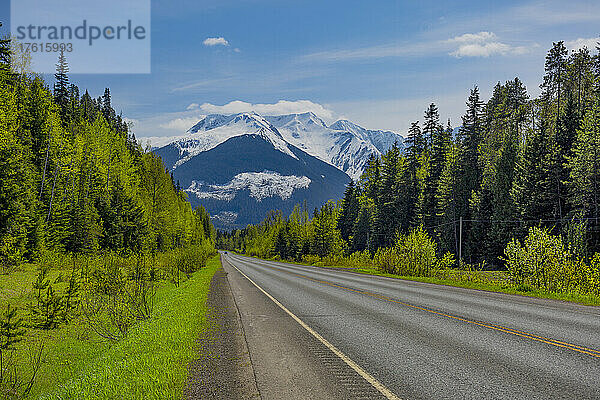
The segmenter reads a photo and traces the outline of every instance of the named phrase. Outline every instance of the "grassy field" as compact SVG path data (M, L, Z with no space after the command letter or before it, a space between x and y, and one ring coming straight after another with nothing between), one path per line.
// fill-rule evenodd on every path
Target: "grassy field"
M180 398L187 375L187 365L196 355L196 339L205 325L205 303L211 278L220 265L219 255L209 259L206 267L199 270L177 288L173 284L165 283L157 290L154 311L151 318L134 326L123 340L112 343L100 338L81 320L74 320L53 330L29 329L25 340L20 345L21 367L27 369L30 351L38 348L40 342L44 344L43 363L29 398L61 399ZM36 276L36 266L26 264L22 269L7 276L0 276L0 303L24 306L32 299L31 286ZM54 270L49 278L54 279L60 274Z
M369 266L353 268L347 266L333 265L309 264L298 261L289 261L296 264L309 265L324 268L328 268L343 269L358 273L371 275L382 276L398 279L429 283L480 290L541 298L564 301L573 302L585 305L600 306L600 297L583 295L578 293L560 293L548 292L527 287L520 288L516 287L510 283L505 273L501 271L466 271L450 269L446 270L443 277L425 277L401 276L382 272L375 268Z

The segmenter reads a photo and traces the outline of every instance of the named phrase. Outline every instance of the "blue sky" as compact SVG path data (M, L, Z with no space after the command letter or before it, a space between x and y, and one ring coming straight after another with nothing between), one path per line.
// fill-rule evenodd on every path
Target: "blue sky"
M459 124L468 90L477 84L486 99L495 83L519 76L526 84L532 97L538 95L545 54L554 41L564 40L573 48L592 41L600 35L600 2L594 1L542 1L394 1L190 0L152 0L152 73L121 75L71 75L72 81L100 96L104 87L110 87L117 110L133 121L137 137L180 135L201 116L210 112L233 112L254 109L259 112L315 111L331 122L339 118L346 118L370 128L394 130L404 134L411 121L422 119L422 112L430 102L438 103L442 119L450 118L455 126ZM9 13L8 0L1 0L0 15L5 22Z

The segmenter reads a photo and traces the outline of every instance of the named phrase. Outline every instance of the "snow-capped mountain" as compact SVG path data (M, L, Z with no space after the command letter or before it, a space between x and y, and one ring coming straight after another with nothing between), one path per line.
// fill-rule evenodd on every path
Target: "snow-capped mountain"
M404 142L404 138L400 135L392 131L376 130L372 130L366 129L347 120L338 120L328 128L340 131L350 132L364 140L374 145L380 153L384 153L396 143L401 148L403 148Z
M251 133L256 134L263 138L270 143L278 150L292 157L296 157L290 150L287 143L276 129L265 119L258 114L243 113L241 114L228 116L218 115L210 115L203 119L187 131L188 135L184 136L173 142L180 152L181 156L173 166L175 168L185 163L195 156L213 148L233 137ZM205 133L210 130L210 134Z
M371 155L380 153L376 146L364 135L357 135L354 131L329 127L318 117L312 113L286 115L266 117L278 130L288 142L316 157L341 169L354 179L358 179L362 173L368 160Z
M243 227L249 223L258 223L270 209L279 209L285 214L290 212L295 204L304 203L311 209L330 199L340 198L350 177L358 179L371 155L379 155L402 137L392 132L367 130L348 121L338 121L329 127L313 113L296 114L264 117L255 113L241 113L233 115L208 115L188 130L185 135L176 137L167 145L155 150L185 189L193 206L203 204L213 216L215 225L221 228Z

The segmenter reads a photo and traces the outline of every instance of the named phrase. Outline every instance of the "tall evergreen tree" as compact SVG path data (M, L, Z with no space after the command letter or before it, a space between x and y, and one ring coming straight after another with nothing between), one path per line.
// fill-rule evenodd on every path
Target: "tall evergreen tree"
M466 105L467 109L465 114L462 118L462 125L459 130L459 136L460 143L464 150L462 153L463 157L462 163L465 169L465 178L469 185L471 190L475 190L478 186L481 180L481 169L478 163L479 147L482 140L483 132L482 120L483 116L483 103L480 98L479 90L476 85L471 91Z
M341 206L341 210L337 225L343 239L348 242L351 238L353 227L358 216L359 208L359 201L356 187L352 179L348 185L347 185Z
M433 141L433 137L440 128L439 114L437 106L433 103L431 103L425 112L424 117L423 135L425 139L425 146L428 150L431 146Z
M546 57L545 68L545 75L541 87L543 91L543 96L550 104L555 103L551 106L554 110L553 125L554 132L558 131L559 127L563 85L566 73L567 51L563 41L553 43L552 48Z
M419 159L421 155L425 149L425 139L422 132L418 121L412 123L407 135L405 142L405 153L408 160L408 167L412 174L415 175L418 168Z
M66 121L69 99L69 80L68 75L69 69L66 57L63 50L61 49L56 67L54 90L54 98L56 103L60 107L62 119Z
M397 191L397 179L399 168L399 159L400 155L397 143L395 143L382 158L381 177L377 193L375 205L375 213L373 223L373 231L377 233L373 238L376 247L386 247L393 241L399 224L400 216L399 214L400 208L398 204L399 194Z
M0 72L6 72L10 71L11 55L11 50L10 45L11 43L9 38L0 38ZM0 27L2 27L2 22L0 22Z

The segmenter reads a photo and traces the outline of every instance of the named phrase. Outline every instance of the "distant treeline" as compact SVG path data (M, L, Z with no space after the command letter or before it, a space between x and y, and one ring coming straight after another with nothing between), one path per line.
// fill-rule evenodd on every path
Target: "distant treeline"
M373 255L379 250L397 245L398 239L422 226L425 233L435 241L438 257L451 252L457 259L460 252L462 227L462 261L472 264L483 263L502 266L506 245L514 239L523 240L534 226L561 238L571 257L589 261L600 247L600 57L586 49L570 52L558 41L547 54L539 98L531 99L519 78L495 85L488 103L482 101L477 87L470 91L460 129L454 130L450 123L442 124L435 103L428 106L422 121L414 122L408 132L403 153L395 146L382 156L372 158L359 181L348 185L343 199L336 205L330 202L314 212L311 220L306 210L296 209L288 219L274 213L261 224L238 231L218 234L218 246L262 256L300 259L306 255L344 255L367 251Z
M27 54L10 61L10 41L4 39L0 45L0 268L6 270L19 263L33 260L44 250L74 253L88 253L104 250L120 252L153 252L197 244L208 239L214 242L214 233L209 216L203 208L193 210L159 157L139 146L126 121L112 108L110 90L106 89L102 97L95 99L86 91L82 94L77 86L69 82L67 61L61 53L52 91L41 77L26 71Z

